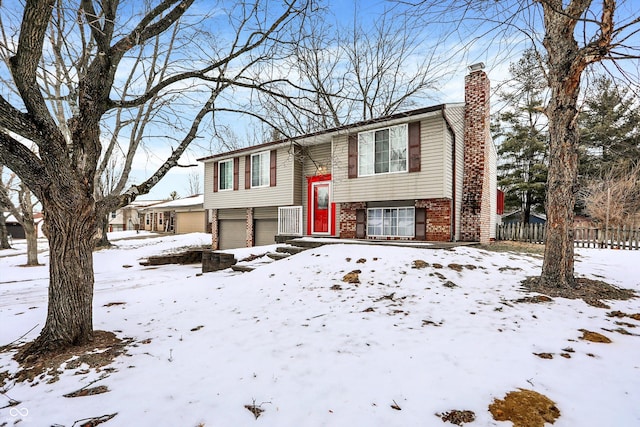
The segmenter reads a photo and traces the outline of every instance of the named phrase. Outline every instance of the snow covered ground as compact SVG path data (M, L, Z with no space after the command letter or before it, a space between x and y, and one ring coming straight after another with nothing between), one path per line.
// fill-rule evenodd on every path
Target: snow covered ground
M524 277L540 274L541 257L461 247L450 250L370 245L329 245L270 263L265 256L251 262L260 266L248 274L225 271L200 275L200 265L143 266L138 263L146 257L210 242L206 233L124 240L145 234L112 233L116 248L95 252L94 328L135 340L107 369L61 369L58 381L48 383L48 376L25 382L6 381L0 389L0 426L80 426L80 420L116 413L104 426L448 426L437 415L454 409L474 411L476 419L470 426L508 426L512 423L494 421L487 406L520 388L538 391L554 401L561 414L554 426L640 426L640 320L606 316L614 310L629 314L640 313L640 299L607 302L611 309L596 308L581 301L558 298L542 303L515 303L527 295L519 289ZM30 331L22 341L35 339L46 318L48 266L25 268L25 248L16 242L17 249L0 251L0 347ZM640 291L640 251L577 249L577 274ZM107 393L70 398L65 395L84 387L107 386ZM583 341L581 329L599 332L612 340L610 344ZM18 370L9 353L0 354L0 375ZM267 253L274 246L237 250L237 258ZM257 420L247 406L263 410ZM360 283L342 281L350 272ZM40 253L40 262L48 264L48 251ZM551 360L534 355L549 352Z

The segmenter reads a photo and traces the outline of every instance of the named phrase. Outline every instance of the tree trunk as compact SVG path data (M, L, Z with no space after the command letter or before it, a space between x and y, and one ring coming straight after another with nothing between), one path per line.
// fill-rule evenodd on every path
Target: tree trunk
M24 229L27 245L27 266L36 266L40 265L38 261L38 254L37 233L35 225L33 220L27 220L22 224Z
M50 263L49 268L50 278L48 298L48 311L45 325L39 336L26 351L25 356L31 354L41 354L76 345L84 344L93 340L92 306L94 278L93 267L93 238L96 228L96 213L93 199L76 192L69 192L63 203L52 200L42 200L44 215L48 232L50 252ZM61 193L55 193L59 198Z
M0 249L11 249L8 238L8 234L6 226L6 221L3 212L0 212Z
M576 283L574 276L574 210L576 199L579 132L577 125L577 105L580 75L572 65L575 57L570 55L572 46L567 46L565 60L550 66L549 76L552 93L547 110L549 122L550 151L547 184L546 210L547 222L547 234L541 279L546 285L558 287L574 287ZM563 46L554 46L560 50Z
M27 266L35 266L39 265L38 260L37 237L37 233L34 221L33 212L33 204L31 194L31 192L24 182L21 182L19 194L21 215L22 219L21 224L24 230L27 244Z
M112 245L108 238L107 234L109 230L109 214L104 215L100 216L98 223L98 237L95 243L95 248L102 248L111 247Z
M554 119L549 118L550 140L550 158L547 185L546 211L547 221L547 234L541 279L548 285L559 287L571 287L575 286L574 269L574 207L576 199L575 190L577 182L577 154L578 132L575 125L576 105L574 100L573 105L553 105Z

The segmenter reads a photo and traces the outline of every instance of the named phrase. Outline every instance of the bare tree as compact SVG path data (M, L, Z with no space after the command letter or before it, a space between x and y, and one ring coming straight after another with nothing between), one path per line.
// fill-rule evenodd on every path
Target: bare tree
M100 218L146 193L174 166L189 145L197 136L201 125L214 109L221 92L235 86L259 88L261 83L245 78L252 66L268 59L283 45L282 38L291 35L283 30L305 14L307 5L302 0L277 3L235 3L220 34L232 34L231 39L209 47L204 40L195 38L181 44L169 73L156 76L151 87L142 84L122 98L121 71L130 66L129 59L144 51L143 57L154 55L149 46L156 37L168 36L178 23L193 22L199 18L189 15L194 0L162 0L137 4L139 12L120 11L117 0L66 2L59 0L27 0L24 5L18 4L20 19L2 9L0 23L3 29L18 21L20 26L4 34L16 34L11 42L0 47L10 66L3 75L10 74L15 93L0 97L0 159L21 178L42 203L51 256L50 263L49 306L46 323L39 336L24 354L37 354L87 342L93 338L92 307L94 277L92 261L93 239ZM177 142L163 164L144 181L118 194L110 194L101 199L96 199L96 188L104 146L103 135L110 122L106 118L118 111L132 111L154 99L179 92L185 107L171 130ZM73 76L57 98L49 101L45 98L47 78L65 74ZM44 41L51 28L69 40L66 51L58 52ZM50 102L62 102L64 107L53 111ZM35 144L39 148L36 154L23 141ZM67 70L55 71L49 64L64 66ZM50 60L55 55L65 56L63 61ZM78 42L81 49L74 49L71 41Z
M640 162L629 169L625 167L607 170L599 179L593 179L581 190L580 195L585 207L585 212L597 222L606 228L610 226L620 226L630 224L640 212Z
M10 213L23 228L27 245L27 261L26 266L36 266L40 265L38 259L37 230L34 218L34 204L30 190L24 183L16 179L15 174L11 174L8 181L6 183L0 178L0 205ZM14 203L10 193L16 193L17 203ZM0 167L0 177L2 174L2 167Z
M543 109L548 119L549 137L549 166L547 178L546 212L547 216L547 237L544 260L540 279L545 285L566 289L575 287L573 230L574 206L576 202L579 134L577 123L582 76L587 68L603 62L609 62L613 65L611 74L634 82L637 90L640 78L626 70L620 66L620 60L640 58L640 50L636 40L640 29L640 12L634 5L636 0L515 0L499 2L486 2L479 0L460 2L451 0L437 3L421 1L415 3L400 1L399 5L418 11L428 20L439 17L441 23L450 23L454 30L450 34L463 37L467 52L473 47L483 46L484 53L499 57L501 53L517 50L517 36L537 46L540 56L545 58L546 79L551 92L550 99Z
M280 137L303 134L347 124L354 121L370 119L409 109L431 98L448 75L447 62L438 52L439 37L428 31L421 19L406 13L396 13L393 9L383 10L365 22L360 18L364 15L356 6L353 12L353 22L348 22L328 14L314 14L299 31L304 35L292 55L274 66L260 71L286 79L287 85L280 91L288 96L274 97L260 94L260 103L265 111L263 117L269 118L268 126L276 128ZM296 82L295 86L288 85L292 81Z
M187 190L189 195L193 195L202 194L202 188L201 175L199 171L191 171L188 176L188 186Z

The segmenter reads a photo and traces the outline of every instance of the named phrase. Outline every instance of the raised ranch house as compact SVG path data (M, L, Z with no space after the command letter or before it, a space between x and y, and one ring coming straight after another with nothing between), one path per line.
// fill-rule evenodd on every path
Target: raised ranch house
M213 249L219 249L272 244L277 237L308 236L368 239L433 241L472 241L489 242L495 235L496 213L496 151L489 132L489 81L482 64L476 64L465 78L465 102L427 107L313 133L290 139L270 142L199 159L205 163L204 206L210 213Z

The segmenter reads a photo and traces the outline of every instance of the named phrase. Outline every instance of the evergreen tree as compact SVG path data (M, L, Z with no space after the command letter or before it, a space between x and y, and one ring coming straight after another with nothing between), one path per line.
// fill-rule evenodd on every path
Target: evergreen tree
M627 88L619 87L609 78L605 76L599 76L590 87L585 97L584 108L580 115L580 168L581 184L588 180L598 179L603 177L613 170L623 174L629 172L635 164L640 163L640 115L638 101Z
M546 121L543 114L543 107L547 90L540 61L535 51L531 49L526 51L519 61L511 64L509 68L511 79L506 90L499 94L500 101L506 104L505 111L497 115L493 128L495 136L500 142L498 148L499 161L498 168L498 184L505 193L505 210L521 210L521 221L528 223L532 211L543 211L547 173L547 144Z

